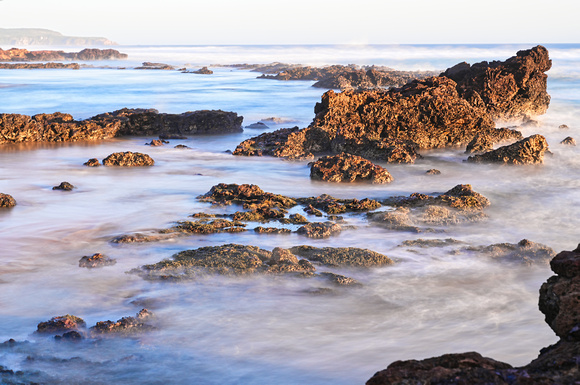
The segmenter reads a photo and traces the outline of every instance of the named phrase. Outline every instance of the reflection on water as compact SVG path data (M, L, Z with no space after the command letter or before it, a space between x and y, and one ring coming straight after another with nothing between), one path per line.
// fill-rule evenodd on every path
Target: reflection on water
M0 211L0 338L33 341L10 349L0 348L0 364L15 369L42 371L45 382L122 383L317 383L361 383L394 360L425 357L452 352L475 351L515 365L527 363L543 348L556 340L537 308L538 287L551 275L548 266L505 265L462 251L463 247L529 239L559 250L574 248L578 240L580 166L577 148L558 144L566 136L577 136L580 123L577 106L561 95L575 93L557 80L550 85L554 103L538 127L524 129L524 134L541 133L547 137L552 153L543 166L517 167L466 164L462 149L431 150L414 165L385 165L396 180L388 185L334 185L310 181L307 162L276 159L235 157L225 152L261 130L232 135L192 137L160 147L144 146L151 138L118 139L95 143L17 145L0 147L0 192L12 194L19 204L13 209ZM362 214L345 215L345 220L356 227L329 239L313 240L296 235L261 235L253 232L189 236L156 243L119 245L108 242L117 235L168 227L195 212L234 212L239 207L213 207L195 199L219 182L256 184L266 191L292 196L315 196L324 193L343 198L383 198L414 193L444 192L461 183L468 183L491 200L487 221L450 227L446 232L417 234L391 231L370 226ZM209 80L173 73L123 73L110 70L83 70L71 72L0 72L0 83L29 84L32 91L12 91L2 102L2 111L27 113L50 112L53 107L81 118L127 106L155 107L165 112L222 108L246 115L245 125L269 116L289 117L307 126L322 91L309 88L309 83L261 81L245 71L224 71ZM210 278L198 282L178 283L149 282L127 272L141 265L157 262L181 250L225 243L251 244L267 249L307 244L318 246L358 246L381 252L398 261L397 265L372 269L325 268L359 280L364 286L322 295L306 294L322 284L316 280L264 277L232 279ZM69 344L32 334L39 322L68 313L83 317L88 325L132 315L145 305L157 315L157 331L127 338L108 338ZM81 165L90 158L103 158L115 151L146 152L156 160L155 167L134 169L90 168ZM453 238L462 242L459 246L419 249L398 246L405 240L420 238ZM80 257L98 252L117 259L117 265L91 270L77 267ZM77 187L71 193L51 189L65 180ZM443 171L439 176L424 175L431 167ZM190 149L174 149L176 144L186 144ZM570 127L565 132L557 126L565 123Z

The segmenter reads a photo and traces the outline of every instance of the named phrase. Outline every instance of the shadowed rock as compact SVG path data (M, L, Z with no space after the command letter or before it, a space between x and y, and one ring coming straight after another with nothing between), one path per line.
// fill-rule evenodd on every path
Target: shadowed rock
M393 179L389 172L383 168L359 156L342 153L338 155L322 157L311 164L311 171L310 175L311 179L321 180L331 182L345 182L368 181L374 184L380 184L392 182Z
M511 145L501 147L495 150L490 151L483 154L470 156L467 160L468 162L479 163L493 163L516 164L534 164L543 163L545 153L548 149L548 144L545 138L541 135L533 135Z
M82 164L89 167L96 167L101 166L101 164L97 158L92 158L86 162Z
M65 331L85 329L86 325L85 321L81 318L72 315L66 314L68 315L53 317L48 321L39 323L37 327L37 333L59 333Z
M569 136L568 136L559 143L566 145L576 146L576 142L575 139Z

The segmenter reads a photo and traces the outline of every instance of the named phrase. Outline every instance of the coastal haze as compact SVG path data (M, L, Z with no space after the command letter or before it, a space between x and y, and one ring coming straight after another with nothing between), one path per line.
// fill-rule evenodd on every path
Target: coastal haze
M1 0L0 11L9 15L2 28L46 28L71 37L100 36L120 44L112 47L128 55L128 59L85 62L94 68L50 70L0 70L1 112L31 115L60 111L80 120L124 108L153 108L171 114L200 110L230 110L244 117L243 126L262 121L269 127L228 134L191 136L156 147L144 145L157 137L127 137L69 143L15 143L0 146L0 191L16 197L17 207L0 212L0 341L17 340L0 348L0 364L40 383L126 383L361 384L394 361L473 351L519 367L536 358L540 349L558 341L538 309L538 288L553 274L546 262L509 262L488 257L477 248L527 239L558 251L574 249L578 242L580 167L577 147L559 143L567 136L580 138L580 31L573 27L574 2L488 2L477 14L496 28L473 28L473 9L466 15L464 1L360 2L356 4L326 1L281 3L263 1L186 3L177 1L97 2ZM240 63L285 63L321 66L338 64L377 65L398 69L442 72L460 62L504 60L541 42L546 46L554 63L548 74L549 110L530 124L497 121L497 127L516 126L525 137L539 133L547 139L551 152L543 164L515 166L466 163L465 146L426 150L414 164L377 163L390 171L395 181L386 185L329 183L311 180L308 159L288 160L271 157L234 157L231 153L242 141L280 128L309 126L325 89L312 87L314 81L282 81L256 78L261 74L228 66ZM344 214L345 228L339 235L321 239L307 238L296 233L273 235L251 232L260 222L249 223L250 232L199 234L150 243L120 244L110 242L117 236L165 229L195 213L234 214L241 206L211 205L196 198L220 183L256 184L265 191L293 197L386 198L416 193L441 194L459 184L469 184L492 202L483 221L443 226L422 232L394 231L372 225L364 214ZM334 288L306 278L259 276L232 277L210 276L196 281L147 281L134 272L141 266L156 263L181 251L230 243L252 245L269 250L306 244L318 247L362 247L384 254L396 261L394 265L368 268L336 267L321 269L356 279L362 286ZM39 323L67 313L82 317L88 325L133 315L145 307L155 314L155 331L66 342L34 333ZM145 152L156 160L152 168L85 167L84 161L122 151ZM116 264L97 269L79 268L79 258L98 252L116 259ZM189 71L208 65L214 74L201 75L172 70L134 70L144 62L163 63ZM449 241L440 247L410 246L420 239ZM77 187L71 192L51 190L65 179ZM321 221L298 206L288 212L304 214L310 221ZM76 50L61 43L46 49ZM441 175L426 175L428 169L441 169Z

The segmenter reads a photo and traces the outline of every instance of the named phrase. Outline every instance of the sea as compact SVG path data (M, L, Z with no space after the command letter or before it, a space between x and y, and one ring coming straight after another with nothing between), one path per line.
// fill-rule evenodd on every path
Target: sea
M395 179L390 185L336 184L310 180L308 162L266 157L235 157L229 152L245 139L283 127L307 127L314 117L314 107L326 90L312 87L313 82L256 79L261 74L227 65L279 62L319 66L335 64L380 65L395 69L441 71L460 62L504 60L537 44L503 45L343 45L281 46L119 46L114 48L129 55L128 60L87 63L96 67L77 70L0 70L0 113L34 114L64 112L79 120L123 108L154 108L163 113L209 110L233 111L244 117L243 127L274 116L266 129L245 128L241 134L193 136L158 147L144 145L155 137L131 137L91 142L0 145L0 192L14 196L18 206L0 211L0 343L13 338L16 342L0 345L0 366L15 373L2 375L4 381L62 384L361 384L394 361L473 351L518 367L536 358L540 349L558 341L538 309L538 289L553 274L546 263L525 264L495 260L467 248L528 240L549 246L556 252L575 249L580 240L580 153L578 147L560 144L568 136L580 139L580 45L546 44L554 65L548 73L549 110L533 124L519 127L524 135L543 134L551 147L544 164L519 166L467 164L463 147L424 151L424 157L413 164L383 164ZM167 228L197 212L233 213L241 207L216 207L196 199L219 183L254 184L269 192L295 197L330 195L341 198L385 198L415 193L440 194L459 184L468 184L491 201L485 221L446 226L438 232L411 233L384 229L370 224L363 214L344 214L348 227L337 236L314 240L294 233L275 235L246 232L188 236L141 244L112 244L115 236ZM189 249L230 243L252 245L269 250L305 244L320 247L360 247L383 253L397 262L391 266L368 268L322 268L357 280L362 286L337 288L324 295L311 294L322 284L315 280L266 276L214 277L182 282L147 281L130 271ZM67 313L83 318L88 325L134 315L144 307L155 314L155 329L137 334L89 337L77 342L60 341L35 332L39 323ZM120 151L147 152L156 162L148 168L89 168L82 163ZM144 61L165 63L192 70L210 65L213 75L133 69ZM101 253L117 260L116 265L90 269L78 267L80 257ZM419 239L455 239L445 247L408 247L402 242ZM51 189L65 180L77 187L71 193ZM497 122L498 127L518 126L519 122ZM432 167L441 171L440 175L425 175ZM290 212L305 213L298 206Z

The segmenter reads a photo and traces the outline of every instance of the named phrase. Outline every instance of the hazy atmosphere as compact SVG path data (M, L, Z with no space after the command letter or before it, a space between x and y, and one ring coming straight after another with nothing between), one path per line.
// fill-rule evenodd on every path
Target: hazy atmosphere
M206 1L156 0L124 1L109 0L93 1L62 0L56 1L33 0L2 0L0 4L0 13L4 15L1 28L44 28L56 30L66 35L87 36L104 36L122 45L149 44L179 45L188 44L407 44L438 43L463 44L494 43L572 43L580 41L580 30L577 26L577 17L580 6L576 0L542 1L538 0L518 1L491 0L477 3L458 0L413 0L407 1L363 0L356 2L341 0L307 0L283 1L249 0L245 1L223 0Z

